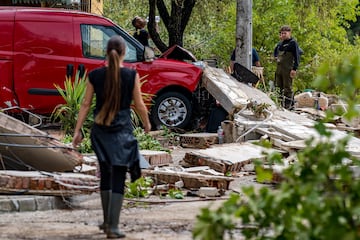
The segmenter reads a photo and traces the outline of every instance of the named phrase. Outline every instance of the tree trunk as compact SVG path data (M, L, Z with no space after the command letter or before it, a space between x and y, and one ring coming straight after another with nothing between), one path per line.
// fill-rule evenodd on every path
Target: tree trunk
M183 36L184 32L189 20L194 6L195 6L196 0L171 0L171 16L163 0L149 0L149 18L148 29L154 43L161 52L165 51L170 47L176 44L177 45L183 46ZM155 5L157 8L160 16L168 32L169 38L168 42L168 46L162 41L159 35L156 31L155 16Z
M252 60L252 0L237 0L237 7L236 30L236 41L235 60L242 65L251 70Z
M149 15L148 30L152 40L158 49L162 52L166 51L168 48L168 47L161 39L159 34L156 29L155 14L156 16L156 6L157 0L149 0Z

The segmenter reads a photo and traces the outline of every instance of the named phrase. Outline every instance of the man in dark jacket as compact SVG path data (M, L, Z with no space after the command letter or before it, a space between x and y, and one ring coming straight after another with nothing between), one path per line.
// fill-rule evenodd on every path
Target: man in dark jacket
M283 107L290 110L293 106L293 99L292 84L298 68L300 59L300 53L298 44L291 36L291 28L288 26L282 26L280 30L280 37L281 41L275 49L274 53L277 62L277 66L275 76L275 81L276 87L278 87L280 91L280 101Z

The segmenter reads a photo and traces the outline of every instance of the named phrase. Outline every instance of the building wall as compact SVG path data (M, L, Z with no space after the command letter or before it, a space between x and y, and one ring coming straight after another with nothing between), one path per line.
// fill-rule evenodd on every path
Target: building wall
M103 1L105 0L88 0L91 1L91 12L96 14L101 15L103 14Z
M16 0L16 4L14 4L12 0L0 0L0 6L17 6L38 7L49 7L60 8L75 9L80 10L85 12L89 12L97 14L102 15L103 11L103 1L105 0L81 0L80 4L76 4L70 5L61 4L61 0L59 2L59 4L55 4L56 0L35 0L30 2L32 3L27 3L30 1L26 1L22 2L21 0Z

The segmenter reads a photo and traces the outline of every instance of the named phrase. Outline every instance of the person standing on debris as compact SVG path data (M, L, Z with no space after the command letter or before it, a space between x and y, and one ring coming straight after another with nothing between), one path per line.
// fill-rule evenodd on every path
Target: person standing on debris
M277 46L274 51L274 55L276 58L277 65L275 75L275 85L279 88L280 92L280 101L283 107L290 110L293 106L293 96L292 87L293 79L295 78L300 59L299 47L297 42L291 37L291 30L290 26L285 25L280 28L280 38L281 42Z
M126 235L120 231L118 227L121 208L123 200L126 176L127 171L138 163L139 159L138 143L133 134L133 129L130 114L130 105L133 99L135 109L140 116L142 120L145 132L149 132L151 128L147 109L144 103L141 95L139 75L135 70L123 67L123 62L125 54L126 46L124 39L119 36L114 36L108 41L107 48L107 66L98 68L90 72L85 94L79 113L73 137L73 146L76 147L82 141L81 128L90 109L94 93L96 96L96 104L94 112L94 118L95 122L91 131L91 143L98 159L100 170L100 192L104 221L99 227L102 230L107 234L107 238L122 238Z
M133 35L134 38L138 40L141 44L145 46L149 46L149 40L150 36L148 32L145 29L146 24L146 20L138 16L137 16L132 20L132 24L135 28L135 31Z

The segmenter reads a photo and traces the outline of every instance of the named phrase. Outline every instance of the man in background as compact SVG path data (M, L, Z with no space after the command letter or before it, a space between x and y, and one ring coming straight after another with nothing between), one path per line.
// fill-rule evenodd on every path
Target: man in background
M294 103L293 96L292 87L293 79L295 78L299 64L300 58L300 53L298 44L291 36L291 30L290 26L285 25L280 28L280 41L274 50L274 54L277 64L275 75L275 85L279 88L280 92L280 101L282 106L287 109L291 109Z

